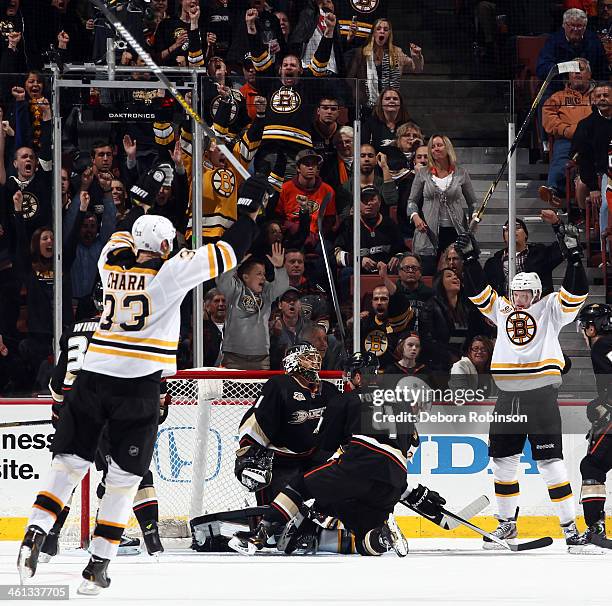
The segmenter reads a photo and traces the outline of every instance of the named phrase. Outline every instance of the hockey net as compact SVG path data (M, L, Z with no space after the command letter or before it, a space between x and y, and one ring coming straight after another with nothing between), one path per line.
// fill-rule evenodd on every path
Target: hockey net
M159 428L151 466L159 507L160 536L167 539L191 537L189 520L200 515L255 505L255 497L242 486L234 476L235 452L238 446L238 427L243 416L256 401L264 384L271 376L282 373L271 371L243 371L216 369L180 371L168 381L168 390L171 396L168 418ZM70 546L86 546L95 522L95 513L98 503L96 489L101 476L92 470L90 477L83 481L79 494L74 495L72 509L62 537L62 544ZM342 376L340 372L329 371L321 373L323 379L332 382L342 390ZM128 527L128 534L138 534L138 523L132 514Z

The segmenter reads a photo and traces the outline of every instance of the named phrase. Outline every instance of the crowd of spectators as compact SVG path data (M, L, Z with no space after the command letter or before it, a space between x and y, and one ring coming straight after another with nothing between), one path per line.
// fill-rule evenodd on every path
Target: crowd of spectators
M384 1L372 6L347 0L209 0L114 0L109 4L161 66L202 68L198 110L245 168L268 178L271 199L260 219L260 235L242 265L205 286L203 334L205 365L242 369L279 369L286 347L306 339L321 352L324 369L338 370L350 348L350 325L361 322L361 348L374 352L387 372L411 374L446 383L451 374L473 375L486 369L495 332L463 294L461 261L452 243L467 226L478 202L467 170L460 165L451 139L444 133L423 133L417 116L410 116L400 83L406 74L426 72L424 54L416 39L405 50L396 45ZM66 62L106 62L106 39L114 34L90 3L77 0L6 1L0 10L0 58L2 117L0 132L0 391L44 390L53 358L53 268L52 123L48 77L40 70L49 58ZM191 124L164 90L127 88L118 96L94 88L62 105L63 326L94 315L92 304L99 252L134 202L128 192L153 170L163 172L163 184L153 200L138 201L147 212L168 217L176 227L178 246L192 246L193 165ZM207 142L203 158L202 237L205 242L217 241L236 218L237 192L243 178L216 144ZM599 67L586 52L580 54L583 70L545 104L545 126L559 138L555 159L561 164L582 129L578 119L589 115L583 102L568 107L567 97L585 98L595 90L587 69ZM518 221L516 233L518 268L541 273L545 293L552 288L552 269L562 260L557 245L529 245L525 223ZM190 296L182 307L179 367L193 366L193 310ZM490 258L485 269L494 287L507 296L508 257L506 247ZM353 268L353 175L360 182L361 268ZM108 111L119 102L129 109L150 111L155 120L108 121ZM359 318L352 317L352 285L359 275L371 279ZM127 44L115 44L117 65L142 66L142 61ZM354 162L354 132L350 125L357 115L363 120L358 165ZM324 254L339 296L342 319L336 317ZM549 185L551 200L563 194L553 165ZM600 167L598 163L583 185L587 196ZM543 211L544 222L557 222L554 211ZM346 76L360 79L357 89L347 84ZM130 75L136 81L153 77L142 72Z

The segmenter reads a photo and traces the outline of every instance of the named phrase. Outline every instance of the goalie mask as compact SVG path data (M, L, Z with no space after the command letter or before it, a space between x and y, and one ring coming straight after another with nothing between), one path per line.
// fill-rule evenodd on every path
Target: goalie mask
M156 215L141 215L134 223L132 229L132 235L135 245L136 250L140 250L162 254L162 242L167 239L169 246L169 250L164 252L168 253L172 251L173 243L176 234L176 230L170 220L164 217Z
M299 343L288 348L283 359L283 368L287 374L300 376L310 384L316 384L320 383L319 372L321 369L322 359L320 353L314 346L309 343Z
M512 304L519 309L526 309L537 302L541 298L542 286L540 278L536 272L520 272L515 275L510 286L510 295ZM532 296L531 300L521 293L517 293L517 291L532 291Z

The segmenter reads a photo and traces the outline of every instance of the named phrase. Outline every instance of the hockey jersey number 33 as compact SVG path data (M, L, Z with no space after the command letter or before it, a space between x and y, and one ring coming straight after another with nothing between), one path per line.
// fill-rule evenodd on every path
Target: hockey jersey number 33
M488 284L485 289L470 299L484 315L497 325L497 338L491 364L491 372L498 387L506 391L524 391L550 385L561 386L561 373L565 363L559 340L559 332L563 326L575 320L581 306L588 295L579 296L571 294L562 287L559 291L546 296L525 310L516 310L508 299L500 296Z
M136 263L133 251L134 244L130 232L115 232L103 250L98 265L104 291L104 309L98 328L93 335L82 366L84 370L117 377L132 377L145 376L161 370L164 377L176 373L176 351L178 343L180 323L180 302L187 292L199 284L235 267L237 262L234 250L227 242L221 241L192 250L183 249L167 261L157 259L144 263Z

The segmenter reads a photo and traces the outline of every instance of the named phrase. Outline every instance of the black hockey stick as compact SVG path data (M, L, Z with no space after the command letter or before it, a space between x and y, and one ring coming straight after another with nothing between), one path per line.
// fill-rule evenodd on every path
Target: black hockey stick
M544 537L518 544L509 544L505 541L473 524L457 515L443 508L442 509L442 513L455 520L460 524L469 528L478 534L489 539L489 540L498 544L503 548L515 552L526 551L550 546L553 542L552 537Z
M32 426L50 424L52 423L51 419L46 420L21 421L6 422L0 423L0 429L5 428L10 428L26 426Z
M318 218L317 220L320 244L321 244L323 258L330 287L330 291L339 329L343 348L346 338L339 303L329 260L323 236L323 222L326 209L331 199L331 193L327 193L324 198L320 206Z
M488 506L490 502L487 496L482 495L461 509L456 515L460 518L469 519L475 516ZM425 515L406 501L404 499L401 503L416 513L435 524L446 530L452 530L458 527L460 524L457 520L452 519L443 513L440 517L433 519Z
M217 140L216 134L206 123L202 118L189 104L173 83L168 78L145 50L132 35L129 31L113 14L102 0L90 0L101 11L104 16L122 38L135 50L138 55L151 70L177 102L178 102L188 115L201 125L203 130L210 139L216 142L218 148L230 162L235 170L245 179L249 179L250 175L246 169L242 166L225 144Z
M509 160L512 156L525 133L529 123L535 112L546 90L554 77L559 74L563 73L580 71L580 66L578 61L569 61L556 64L550 69L531 106L529 111L518 132L494 180L486 194L479 208L470 222L469 227L469 232L474 232L483 215L492 196L508 165Z

